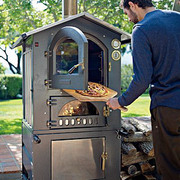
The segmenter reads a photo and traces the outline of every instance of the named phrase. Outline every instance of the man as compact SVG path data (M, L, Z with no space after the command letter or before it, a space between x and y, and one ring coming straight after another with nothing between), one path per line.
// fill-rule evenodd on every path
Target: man
M126 15L127 13L129 20L135 23L132 35L132 51L134 74L133 79L126 92L122 94L119 98L113 98L108 100L107 105L114 110L124 106L128 106L130 104L136 99L150 86L151 106L150 105L152 123L153 137L155 152L156 162L159 174L160 174L163 180L180 180L180 13L176 12L156 10L151 1L152 0L122 0L121 4Z

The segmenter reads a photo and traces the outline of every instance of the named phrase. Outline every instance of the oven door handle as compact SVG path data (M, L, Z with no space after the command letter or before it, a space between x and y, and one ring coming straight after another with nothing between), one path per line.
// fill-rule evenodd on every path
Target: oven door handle
M84 62L74 65L71 69L68 70L69 75L70 74L72 74L74 70L80 66L82 66L83 71L84 69Z

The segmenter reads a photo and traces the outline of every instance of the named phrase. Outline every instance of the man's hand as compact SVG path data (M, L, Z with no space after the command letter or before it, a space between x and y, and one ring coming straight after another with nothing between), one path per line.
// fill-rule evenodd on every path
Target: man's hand
M118 98L110 98L107 102L106 104L112 109L115 110L120 108L121 107L118 101Z

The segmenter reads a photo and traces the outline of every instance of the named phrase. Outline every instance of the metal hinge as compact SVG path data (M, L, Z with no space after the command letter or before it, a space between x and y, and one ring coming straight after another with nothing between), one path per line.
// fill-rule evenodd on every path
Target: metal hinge
M52 80L45 79L44 81L44 85L48 87L49 88L51 88L52 83L51 85Z
M104 106L103 109L103 115L104 117L108 117L110 114L110 108L108 106Z
M111 62L109 62L109 68L108 69L110 73L112 69L112 67Z
M57 103L53 103L57 101L57 99L47 99L46 102L46 104L50 106L55 105L57 105Z
M57 121L55 120L48 120L46 123L46 124L48 128L55 127L57 126ZM55 123L55 124L54 125L54 123Z
M48 55L48 57L52 56L52 51L44 51L44 57L47 57Z

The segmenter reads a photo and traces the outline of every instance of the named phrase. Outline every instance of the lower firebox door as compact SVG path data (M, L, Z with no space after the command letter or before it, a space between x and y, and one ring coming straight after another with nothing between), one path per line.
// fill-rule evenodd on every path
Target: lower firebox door
M52 171L51 169L52 175L52 180L84 180L103 179L105 175L102 166L102 154L106 153L105 144L105 138L93 138L89 139L82 139L60 140L56 140L51 142L52 144L51 148L52 156L51 154L52 160Z

